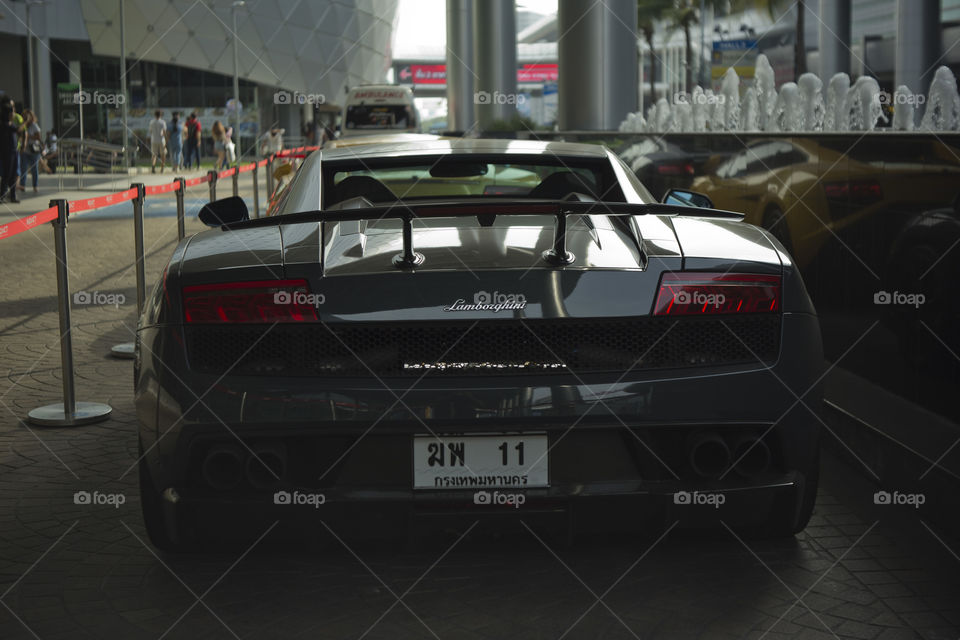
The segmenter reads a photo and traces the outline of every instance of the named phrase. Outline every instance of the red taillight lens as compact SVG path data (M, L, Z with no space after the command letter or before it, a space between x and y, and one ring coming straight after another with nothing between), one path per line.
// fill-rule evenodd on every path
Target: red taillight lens
M828 182L823 185L825 196L831 200L848 200L855 203L865 204L879 201L883 199L882 189L880 183L876 181L864 180L856 180L845 182Z
M755 313L767 313L780 311L781 276L750 274L693 272L687 273L667 272L662 275L658 294L654 307L654 315L665 315L670 316Z
M322 302L322 295L310 294L305 280L270 280L196 285L183 288L184 314L187 323L263 323L316 321L318 301Z
M668 176L692 176L695 172L693 165L690 163L685 163L681 164L660 164L656 166L657 175Z

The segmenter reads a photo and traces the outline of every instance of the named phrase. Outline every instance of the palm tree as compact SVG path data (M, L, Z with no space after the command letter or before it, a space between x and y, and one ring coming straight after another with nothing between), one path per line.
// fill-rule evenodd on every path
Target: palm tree
M796 8L797 12L796 24L795 49L795 78L799 78L806 70L805 28L805 0L797 0Z
M651 70L649 76L651 105L656 103L654 62L657 58L654 45L654 32L657 22L663 19L667 13L673 6L673 0L637 0L638 17L637 28L649 47L651 58Z
M691 37L691 27L699 22L698 11L693 5L694 0L676 0L667 13L669 19L673 27L683 29L685 44L685 77L687 90L691 89L693 85L693 57ZM715 4L715 0L711 0L711 4Z

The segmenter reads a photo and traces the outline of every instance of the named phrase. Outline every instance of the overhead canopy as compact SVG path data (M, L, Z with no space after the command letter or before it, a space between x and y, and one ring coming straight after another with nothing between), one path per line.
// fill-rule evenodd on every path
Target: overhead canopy
M387 66L397 0L316 0L312 2L285 2L281 0L249 0L237 9L238 62L240 78L289 91L323 95L328 103L342 102L344 86L382 81ZM232 0L208 0L202 3L191 0L125 0L125 41L128 61L145 60L233 75ZM94 54L120 57L119 0L81 0L81 6Z

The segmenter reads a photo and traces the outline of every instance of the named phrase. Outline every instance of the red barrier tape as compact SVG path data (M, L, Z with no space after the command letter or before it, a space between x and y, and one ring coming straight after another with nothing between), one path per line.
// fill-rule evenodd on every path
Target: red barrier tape
M187 187L194 186L205 183L210 181L209 174L200 177L184 181Z
M178 187L178 182L175 181L167 184L148 186L145 187L145 195L156 195L175 191Z
M137 188L131 188L127 190L95 198L74 200L68 203L70 215L90 210L117 204L134 199L137 195Z
M93 198L68 201L69 213L74 214L114 205L135 199L137 195L137 188L131 188L127 190ZM58 214L55 206L36 213L26 216L0 226L0 239L13 236L56 219ZM241 173L252 171L254 167L265 167L270 160L280 157L290 157L301 158L306 157L306 153L318 150L319 146L302 146L297 148L285 149L267 158L238 167L227 169L217 174L219 178L231 177L234 172ZM178 181L165 184L145 186L145 195L156 195L177 191ZM186 187L196 186L210 181L210 173L203 176L184 181Z
M40 225L56 219L58 214L57 207L51 207L37 213L29 215L6 224L0 225L0 239L10 237L26 231Z

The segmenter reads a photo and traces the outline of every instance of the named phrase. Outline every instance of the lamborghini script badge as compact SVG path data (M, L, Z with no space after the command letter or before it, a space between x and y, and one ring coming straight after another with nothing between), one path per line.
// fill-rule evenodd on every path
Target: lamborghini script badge
M512 311L525 309L526 299L523 294L480 291L473 295L473 303L469 303L464 299L458 299L452 304L443 308L446 312L469 311L487 311L498 312L504 310Z

